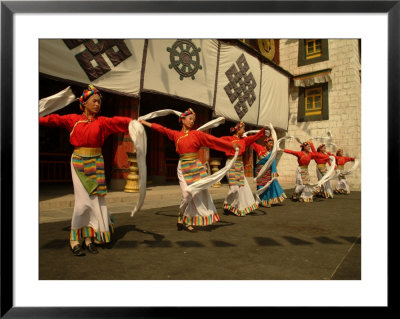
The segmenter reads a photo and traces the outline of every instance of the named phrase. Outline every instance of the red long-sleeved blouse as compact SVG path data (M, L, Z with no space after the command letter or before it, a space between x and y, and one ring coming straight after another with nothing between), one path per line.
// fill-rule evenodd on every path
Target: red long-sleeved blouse
M267 154L267 151L265 147L255 142L251 144L252 147L257 154L258 157L263 156Z
M62 127L66 129L70 132L70 143L75 147L90 147L97 148L102 146L106 138L111 134L128 132L128 128L129 124L132 119L128 117L121 117L117 116L113 117L109 117L97 116L89 120L85 114L71 114L65 115L51 114L44 117L39 117L39 124L41 125L53 127Z
M319 164L324 164L328 163L330 165L329 155L330 156L335 156L335 155L329 152L324 153L326 154L317 151L314 146L313 143L310 143L310 145L312 152L318 154L326 155L329 157L317 157L313 158L316 163Z
M151 128L167 136L170 140L174 141L176 148L177 154L193 153L197 153L202 146L208 147L220 151L225 152L228 150L232 149L232 143L203 132L195 130L191 130L186 133L182 131L178 131L169 129L161 125L156 123L152 123Z
M225 136L220 138L231 142L237 142L240 146L238 155L242 155L245 151L247 147L248 147L261 137L265 136L265 130L263 127L257 134L247 137L241 137L241 138L234 136ZM232 149L231 150L225 151L226 156L234 156L236 150Z
M294 155L298 158L298 162L299 166L308 166L310 162L312 159L317 160L321 159L328 160L329 160L329 156L324 154L315 152L311 152L307 153L303 151L295 151L287 149L284 149L284 152L290 154Z
M335 156L337 164L338 165L346 165L344 164L350 161L354 161L356 159L353 157L337 156Z

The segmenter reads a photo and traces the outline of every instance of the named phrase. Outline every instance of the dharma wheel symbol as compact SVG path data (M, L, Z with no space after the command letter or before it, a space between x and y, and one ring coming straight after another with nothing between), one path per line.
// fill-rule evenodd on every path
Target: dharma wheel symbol
M197 48L193 42L189 40L178 40L171 46L173 48L167 47L167 51L170 52L170 61L172 63L168 65L170 69L174 68L176 72L180 75L180 80L182 80L186 77L191 77L193 81L196 77L194 76L197 71L202 69L200 62L199 52L201 51L201 48Z

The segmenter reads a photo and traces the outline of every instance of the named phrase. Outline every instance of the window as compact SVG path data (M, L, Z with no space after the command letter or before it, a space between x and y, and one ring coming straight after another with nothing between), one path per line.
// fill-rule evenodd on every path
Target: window
M305 92L305 116L315 115L319 115L322 114L322 87L318 87L320 88L310 89L306 89Z
M328 39L308 39L306 40L299 40L298 66L302 66L314 63L325 61L329 59L328 44Z
M321 48L321 40L306 40L306 59L310 59L315 58L321 56L322 53Z
M297 121L299 122L314 121L329 120L328 88L328 83L324 83L310 87L299 87L298 115Z

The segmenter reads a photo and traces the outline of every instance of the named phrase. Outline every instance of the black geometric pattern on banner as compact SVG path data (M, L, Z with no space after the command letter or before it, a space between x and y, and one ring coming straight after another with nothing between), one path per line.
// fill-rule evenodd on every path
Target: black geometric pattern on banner
M228 96L230 101L233 104L237 99L237 103L233 106L240 119L242 119L248 111L248 107L252 106L256 99L256 95L254 90L257 84L251 72L247 74L247 71L249 71L249 66L245 58L244 53L236 60L237 68L234 63L225 73L229 81L229 83L224 87L225 91Z
M63 40L69 49L72 49L84 43L85 50L75 55L77 60L91 81L95 80L111 70L111 68L106 60L104 59L103 54L107 56L111 63L115 67L132 55L125 43L124 40L114 39L100 39L96 40L74 39L65 39Z
M176 72L180 75L180 80L182 80L186 77L191 77L192 81L195 79L195 75L200 68L201 71L202 67L200 64L200 57L199 52L201 51L201 47L197 48L195 44L189 39L185 39L183 40L176 40L172 46L173 47L167 47L167 51L170 52L170 62L169 67L170 69L174 68Z
M72 49L82 44L85 41L82 39L65 39L63 40L65 44L66 44L69 49Z

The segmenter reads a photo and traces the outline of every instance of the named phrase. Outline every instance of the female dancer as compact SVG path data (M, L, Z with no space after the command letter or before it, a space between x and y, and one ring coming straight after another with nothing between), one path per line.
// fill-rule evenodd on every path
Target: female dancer
M308 166L311 160L318 158L325 159L329 159L328 155L311 152L312 141L307 141L301 144L301 151L295 151L288 149L282 150L286 153L291 154L297 157L299 166L296 171L296 186L293 194L292 199L295 200L299 199L300 202L306 202L308 203L313 201L313 196L317 191L311 185L307 185L310 181L310 176L308 170Z
M197 130L192 130L195 120L195 112L190 108L179 116L179 121L182 125L182 131L171 130L156 123L152 123L142 120L138 122L165 135L175 143L177 153L180 154L180 159L178 164L177 171L179 182L182 192L182 201L179 210L179 214L177 226L178 230L186 230L192 232L196 231L194 226L205 226L213 224L220 220L210 194L207 189L201 191L193 196L189 202L185 200L189 195L186 191L187 187L193 183L207 176L207 172L200 160L197 153L202 146L208 147L220 151L234 150L238 146L237 143L232 143Z
M315 161L317 165L316 171L318 179L319 180L321 180L328 170L326 164L327 162L330 166L329 158L328 160L323 158L314 158ZM332 187L330 181L328 181L321 185L319 196L325 198L333 198L333 194ZM313 144L311 144L311 147L312 151L330 156L334 156L335 155L331 153L326 151L326 145L324 144L319 145L319 146L316 151L315 148Z
M247 137L242 137L245 131L245 124L241 122L234 127L230 129L233 134L232 136L226 136L221 138L230 141L239 143L240 147L239 154L236 161L227 174L227 178L229 183L229 191L224 201L224 210L232 213L237 216L244 216L257 209L258 205L255 200L247 180L244 175L244 168L242 155L248 147L258 139L265 136L265 130L263 127L257 134ZM226 156L229 156L227 162L232 160L234 152L233 149L225 152Z
M336 195L337 194L350 194L350 188L347 181L345 176L339 173L335 190ZM335 157L337 165L337 170L339 171L343 171L344 169L344 165L348 162L353 161L356 159L353 157L347 157L343 156L343 151L342 149L338 149Z
M264 191L260 197L261 201L260 205L266 207L270 207L274 204L278 204L283 202L285 198L287 198L282 188L277 180L274 180L268 188ZM270 137L264 140L265 146L262 146L256 143L251 144L252 147L256 152L258 156L258 161L256 165L255 175L256 177L263 166L268 160L270 158L272 149L274 144L274 140ZM271 166L261 178L257 182L257 189L261 189L273 178L278 176L276 165L276 159L274 159Z
M74 189L75 202L71 225L70 240L70 248L75 256L84 256L83 246L90 252L97 255L98 251L94 243L106 243L110 242L113 230L113 223L107 209L105 197L107 193L104 171L104 161L101 148L106 138L111 134L128 132L128 125L132 119L128 117L109 117L98 116L101 106L102 95L93 85L89 85L88 89L84 90L79 100L82 114L70 114L62 116L54 114L39 118L39 125L65 127L70 133L70 143L75 147L71 159L71 170Z

